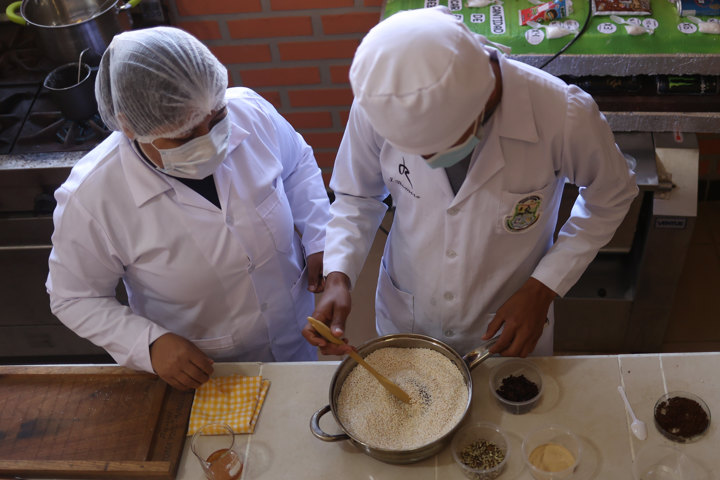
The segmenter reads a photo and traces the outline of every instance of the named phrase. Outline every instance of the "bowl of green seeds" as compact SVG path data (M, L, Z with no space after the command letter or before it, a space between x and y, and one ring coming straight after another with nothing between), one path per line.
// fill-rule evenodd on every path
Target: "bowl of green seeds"
M510 446L508 438L498 425L487 422L481 422L468 425L462 428L455 434L451 443L452 456L466 477L472 480L492 480L501 475L507 465L510 452Z

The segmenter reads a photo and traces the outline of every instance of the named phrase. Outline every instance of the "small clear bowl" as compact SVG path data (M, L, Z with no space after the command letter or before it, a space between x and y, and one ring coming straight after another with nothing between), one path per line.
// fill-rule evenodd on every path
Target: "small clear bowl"
M572 432L563 426L551 424L529 433L525 437L522 443L522 454L526 466L535 480L558 480L570 477L576 470L581 460L582 452L582 445L578 437ZM574 457L566 468L559 470L551 466L544 467L535 465L538 461L538 457L556 457L568 452ZM545 448L546 456L538 448Z
M706 403L698 396L689 392L679 391L672 391L661 396L655 404L653 417L655 425L658 430L662 435L671 440L680 443L690 443L698 440L703 437L709 428L711 420L711 416L710 411ZM707 416L707 425L700 431L695 432L690 435L682 435L679 424L676 429L668 426L667 419L658 420L659 415L662 418L667 412L667 408L672 407L672 403L669 404L665 402L671 402L675 398L682 398L691 400L697 403Z
M466 477L472 480L492 480L498 477L506 468L510 454L510 445L508 437L505 434L497 425L487 422L481 422L468 425L462 428L455 434L451 443L451 449L454 460L463 472ZM503 452L504 456L503 460L492 468L473 468L462 462L462 452L475 442L481 442L483 441L493 443Z
M489 380L489 387L493 395L500 406L507 411L513 414L523 414L532 410L537 404L542 396L543 388L542 376L539 368L532 361L517 359L507 360L494 367L490 373ZM498 393L498 392L504 380L512 375L516 377L522 375L528 380L536 384L538 388L538 392L536 396L524 401L512 401L505 398Z
M687 479L698 480L707 479L707 474L696 462L672 445L652 444L647 444L641 448L637 454L633 463L633 472L635 480L683 480Z

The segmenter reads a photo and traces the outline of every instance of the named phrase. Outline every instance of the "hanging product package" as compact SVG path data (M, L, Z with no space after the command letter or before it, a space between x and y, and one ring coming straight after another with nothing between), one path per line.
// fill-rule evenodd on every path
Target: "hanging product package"
M694 16L698 15L707 16L720 16L720 0L676 0L676 4L679 16Z
M528 21L541 22L549 22L569 16L572 12L572 4L571 0L554 0L549 2L539 4L519 11L519 20L521 25L526 25Z
M592 11L594 15L650 15L652 12L650 0L633 0L629 1L613 0L592 0Z

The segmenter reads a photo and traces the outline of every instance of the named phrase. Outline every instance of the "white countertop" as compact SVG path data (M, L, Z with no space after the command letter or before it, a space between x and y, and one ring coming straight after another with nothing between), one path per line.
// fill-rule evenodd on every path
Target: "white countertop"
M524 416L506 413L496 404L488 386L488 371L503 358L490 358L473 370L473 401L465 422L488 421L500 425L510 437L511 451L506 471L498 478L503 480L532 478L521 462L520 446L523 435L549 422L561 424L574 431L581 439L584 449L581 463L572 480L602 479L631 480L633 462L640 448L652 444L674 446L699 462L713 480L720 471L720 436L716 422L712 421L708 433L699 441L689 444L678 444L665 439L656 429L653 422L653 406L664 392L679 390L695 393L705 400L712 414L720 415L720 382L716 381L720 367L720 353L707 353L622 355L616 356L567 356L531 358L543 372L544 392L540 404ZM438 455L415 464L395 465L383 463L364 454L348 441L325 442L313 437L309 427L310 419L315 412L329 404L329 385L339 362L314 362L310 363L260 363L216 364L215 376L235 374L260 375L271 380L271 386L253 434L236 436L236 440L247 457L242 480L314 479L412 480L465 479L453 460L448 446ZM648 440L637 440L629 430L630 421L616 387L623 383L635 414L648 425ZM183 480L204 480L199 464L190 451L187 439L177 478ZM330 413L321 418L321 426L326 433L342 433Z

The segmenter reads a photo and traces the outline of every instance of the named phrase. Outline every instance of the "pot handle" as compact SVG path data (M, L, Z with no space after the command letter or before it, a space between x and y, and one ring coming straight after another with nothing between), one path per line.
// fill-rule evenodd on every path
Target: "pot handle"
M470 370L472 370L490 356L493 354L488 350L498 341L499 335L495 336L480 346L474 349L470 352L463 356L464 361Z
M310 425L311 431L315 437L321 440L328 442L333 442L337 441L346 440L350 437L346 434L338 434L334 435L325 433L321 428L319 424L320 418L324 415L331 410L330 404L326 406L314 413L310 421Z
M127 10L136 6L142 1L140 0L129 0L128 2L118 7L118 9L122 11Z
M20 15L15 12L20 8L22 4L22 0L20 0L9 4L6 8L5 12L9 20L20 25L26 25L27 23L25 19Z

